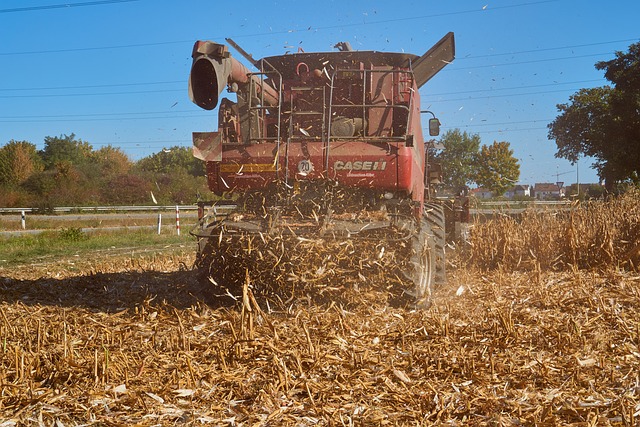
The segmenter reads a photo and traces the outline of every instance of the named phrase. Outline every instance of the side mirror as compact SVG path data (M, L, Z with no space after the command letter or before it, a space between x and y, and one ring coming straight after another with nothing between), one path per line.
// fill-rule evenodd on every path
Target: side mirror
M438 119L436 118L432 118L430 119L429 120L429 135L432 136L438 136L440 132L440 123Z

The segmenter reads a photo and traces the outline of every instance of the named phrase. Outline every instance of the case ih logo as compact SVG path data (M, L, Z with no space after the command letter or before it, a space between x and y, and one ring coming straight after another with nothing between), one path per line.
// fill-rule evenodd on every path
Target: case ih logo
M386 168L387 162L383 160L377 161L343 161L339 160L334 162L334 170L364 171L384 171Z

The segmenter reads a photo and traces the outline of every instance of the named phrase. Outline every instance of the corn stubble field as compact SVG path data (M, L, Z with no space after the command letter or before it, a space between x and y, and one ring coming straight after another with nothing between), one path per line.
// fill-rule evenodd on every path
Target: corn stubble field
M448 283L437 290L429 310L413 310L388 303L391 296L361 273L361 284L335 285L330 297L311 283L298 287L287 301L264 301L247 286L243 301L224 307L195 279L190 252L136 258L123 256L76 261L72 269L67 262L0 270L0 426L26 425L61 426L90 425L339 425L515 425L636 426L640 421L640 274L640 194L634 193L614 200L575 205L570 213L530 212L517 221L506 216L473 225L469 246L451 255Z

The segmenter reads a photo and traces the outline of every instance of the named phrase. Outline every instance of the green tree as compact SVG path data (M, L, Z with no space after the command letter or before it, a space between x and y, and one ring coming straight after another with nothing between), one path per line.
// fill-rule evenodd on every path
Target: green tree
M32 175L42 170L43 168L42 160L39 156L35 145L26 141L18 141L12 140L4 146L0 148L0 185L12 186L16 186L23 183Z
M130 173L115 176L110 179L105 187L111 189L111 191L104 191L102 195L102 199L105 203L113 205L141 205L150 204L150 193L153 189L151 181L141 176Z
M595 161L594 165L601 179L605 180L607 187L612 188L616 182L629 181L638 182L640 178L640 95L640 43L631 45L628 52L616 52L616 59L596 63L596 69L605 71L605 77L613 85L589 89L582 89L570 97L570 102L556 106L560 114L548 127L550 139L555 140L558 148L556 156L575 162L582 155L593 157Z
M74 165L79 166L87 163L91 157L92 151L92 146L87 142L77 139L73 133L70 135L62 135L59 137L53 137L47 136L44 140L44 148L40 153L45 165L46 169L54 168L57 163L64 162L69 162Z
M91 153L89 158L91 163L96 166L100 174L104 178L109 178L114 176L127 174L131 169L133 165L132 161L130 159L120 148L107 145Z
M21 207L30 206L30 199L28 193L17 188L12 188L0 186L0 207Z
M194 203L197 199L197 194L208 192L205 175L204 162L194 157L190 148L174 146L144 158L136 163L136 172L153 184L153 194L159 204L177 203L181 204L188 203Z
M78 139L73 134L45 138L45 148L38 152L33 144L12 141L0 150L0 205L13 206L20 204L46 209L58 206L84 206L100 204L149 204L152 190L159 203L165 204L180 203L195 203L199 194L206 194L208 189L203 162L193 157L190 149L183 147L174 147L152 155L135 164L130 159L120 148L109 145L94 151L89 143Z
M39 173L34 174L21 186L32 195L35 207L45 207L87 205L95 204L99 201L101 189L92 181L78 168L69 161L59 161L51 168Z
M444 183L446 186L456 191L475 181L476 173L475 162L481 142L478 134L469 134L458 129L454 129L446 132L440 139L445 149L434 154L435 160L441 164Z
M46 136L44 142L44 148L39 153L45 165L43 172L34 174L24 183L23 188L30 192L35 207L48 208L56 206L83 205L95 204L99 201L101 189L98 184L102 176L101 171L92 162L93 150L91 144L76 138L74 133L57 137Z
M481 148L476 158L476 164L477 168L475 181L481 186L491 190L496 195L502 195L505 191L516 183L520 175L520 170L518 160L513 156L514 152L510 147L510 143L505 141L500 142L494 141L494 143L488 146L484 145Z
M204 166L204 162L194 157L191 148L174 146L139 160L137 166L144 171L156 173L169 174L175 173L180 169L193 176L205 176Z

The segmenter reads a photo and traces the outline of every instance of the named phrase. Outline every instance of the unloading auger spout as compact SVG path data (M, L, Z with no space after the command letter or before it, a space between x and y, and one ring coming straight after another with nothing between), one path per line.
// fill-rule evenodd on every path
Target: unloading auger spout
M194 46L192 54L193 61L189 78L189 98L197 105L206 110L213 110L218 104L219 95L227 85L232 85L244 86L250 83L250 79L254 81L258 96L262 96L266 105L278 105L278 92L263 81L230 55L226 45L214 43L209 41L197 41Z

